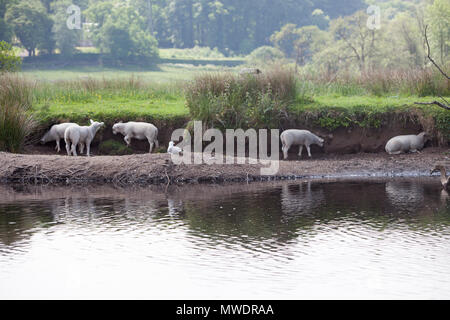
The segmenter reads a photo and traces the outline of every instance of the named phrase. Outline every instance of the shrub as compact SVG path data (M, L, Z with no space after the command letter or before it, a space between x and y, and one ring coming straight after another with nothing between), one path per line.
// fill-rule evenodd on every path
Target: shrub
M287 107L296 99L296 82L293 72L280 69L266 71L259 75L249 75L239 76L231 74L206 74L198 77L186 87L186 103L193 120L200 120L208 127L228 128L277 127L287 112Z
M12 45L4 41L0 41L0 73L3 72L10 72L17 71L20 67L21 63L21 59L15 55Z
M248 55L247 59L249 63L259 64L263 63L265 64L269 63L273 63L284 58L284 55L282 51L276 48L269 46L263 46L258 48L253 51Z

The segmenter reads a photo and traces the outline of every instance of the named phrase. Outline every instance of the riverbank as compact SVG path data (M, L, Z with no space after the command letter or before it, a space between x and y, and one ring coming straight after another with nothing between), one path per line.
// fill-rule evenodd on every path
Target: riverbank
M273 176L264 176L259 172L263 165L259 164L207 165L209 164L173 165L168 154L141 154L126 156L109 156L79 157L75 158L59 155L38 155L16 154L0 152L0 183L46 184L76 184L85 183L131 185L141 185L242 182L285 180L335 177L354 177L427 176L432 168L437 164L450 165L450 153L448 148L425 148L422 153L391 156L385 153L333 154L322 154L314 155L312 159L303 158L299 160L279 161L279 172Z

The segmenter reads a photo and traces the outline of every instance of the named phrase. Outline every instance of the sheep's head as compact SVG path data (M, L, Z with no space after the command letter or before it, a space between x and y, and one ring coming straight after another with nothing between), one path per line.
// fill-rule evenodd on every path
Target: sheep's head
M112 130L114 135L116 135L117 134L119 130L118 129L118 124L117 123L113 125Z
M324 146L324 139L320 138L319 141L319 146L322 147Z
M90 122L92 127L94 127L96 131L100 129L100 128L104 126L104 122L101 122L93 121L91 118Z
M429 133L425 132L420 132L418 136L423 137L423 139L424 143L425 143L430 140L431 140L431 135Z
M324 145L324 141L326 141L322 138L318 136L317 135L316 144L321 147L325 146Z
M112 128L113 134L116 135L118 133L123 133L123 125L122 127L123 122L121 121L119 122L114 124Z

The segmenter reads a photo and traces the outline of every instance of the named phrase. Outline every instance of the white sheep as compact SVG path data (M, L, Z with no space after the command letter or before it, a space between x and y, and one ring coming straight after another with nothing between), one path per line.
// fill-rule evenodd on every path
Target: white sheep
M260 69L256 68L244 68L239 71L239 75L243 75L256 74L260 74L262 73Z
M280 137L282 144L282 148L284 159L287 159L288 155L289 148L293 145L299 145L299 152L298 157L302 155L303 146L306 146L308 154L311 158L310 145L315 144L320 145L318 146L323 147L324 139L321 138L307 130L290 129L282 132Z
M68 127L65 132L64 137L66 145L67 154L69 155L77 156L76 150L76 146L80 143L80 153L82 153L85 145L88 152L86 152L87 156L90 156L90 145L95 136L97 132L104 124L103 122L96 122L90 119L91 125L89 126L81 126L77 125Z
M394 137L390 139L387 143L385 147L386 152L391 155L394 155L402 153L413 152L417 152L422 149L429 138L426 132L422 132L417 135L403 135Z
M41 142L43 144L44 144L51 141L56 141L56 146L55 148L59 154L60 150L60 140L64 138L64 134L66 129L71 126L74 125L78 125L75 123L60 123L62 124L57 124L52 126L50 130L42 137Z
M154 146L159 147L159 144L157 139L158 133L158 129L153 124L142 122L130 122L124 123L121 122L114 124L112 129L114 134L120 133L124 136L124 140L129 147L132 137L139 140L143 140L147 139L150 145L149 152L150 154Z

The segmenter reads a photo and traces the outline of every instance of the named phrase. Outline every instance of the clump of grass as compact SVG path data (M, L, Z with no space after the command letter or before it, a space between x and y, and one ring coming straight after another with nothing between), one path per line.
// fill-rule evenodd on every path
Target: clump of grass
M99 79L88 77L70 80L61 80L43 83L35 86L33 94L37 103L40 104L52 101L64 104L80 102L85 103L93 102L106 99L112 99L116 98L123 99L127 98L135 100L146 100L158 98L171 99L175 99L182 95L182 90L181 85L175 84L164 84L145 81L138 77L132 75L128 78L108 79Z
M186 104L193 120L201 120L207 127L228 128L246 128L253 127L262 128L277 127L282 119L286 114L287 107L295 101L297 93L296 79L293 72L281 69L265 71L261 74L235 75L229 73L215 74L205 74L198 77L186 87Z
M381 96L397 95L422 97L427 96L450 96L450 82L446 79L437 71L433 69L394 70L386 69L378 69L376 70L371 70L361 74L356 72L344 71L338 73L305 71L299 75L300 82L307 87L311 94L326 95L334 94L344 96L368 95Z
M131 148L124 144L114 140L108 140L101 142L99 146L99 150L100 154L107 155L128 155L133 153L133 151Z
M22 150L27 138L33 131L36 126L36 122L29 111L32 108L33 100L32 92L33 84L26 80L14 74L5 74L0 76L0 151L18 152Z

